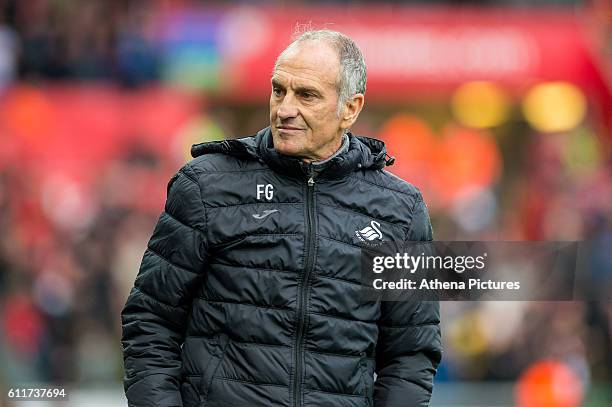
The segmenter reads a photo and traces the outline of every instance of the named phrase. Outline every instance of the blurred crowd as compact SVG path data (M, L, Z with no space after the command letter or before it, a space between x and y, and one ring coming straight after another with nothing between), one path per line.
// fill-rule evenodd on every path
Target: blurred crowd
M186 4L203 4L214 7L241 4L254 4L246 1L233 2L217 0L213 2L196 1L163 1L148 2L144 0L91 0L84 2L76 2L72 0L31 0L26 3L14 0L1 0L0 5L0 88L17 75L32 80L46 78L57 80L65 79L92 80L113 80L127 86L136 86L157 80L162 76L164 68L160 62L152 28L155 22L153 10L157 8L174 9ZM435 0L413 0L408 2L391 1L387 3L440 4L463 4L471 6L533 6L532 2L524 0ZM315 4L331 5L349 3L367 5L368 1L355 2L351 0L320 0L313 2L296 1L258 0L256 4L276 6ZM539 0L536 5L588 7L606 0Z
M160 175L160 157L137 151L111 162L101 173L84 209L74 213L70 196L49 206L44 193L30 187L33 178L22 165L3 167L0 188L0 222L3 232L0 239L0 287L2 355L2 373L11 375L5 379L18 382L36 380L60 382L117 380L121 377L120 332L119 313L137 271L142 249L157 217L135 203L149 198L157 202L156 207L162 208L167 171ZM136 185L146 185L147 191L134 192ZM63 193L70 194L69 188L55 184Z
M1 79L7 80L16 75L29 80L43 79L114 80L127 85L137 85L159 78L158 65L148 35L150 8L143 5L143 1L128 1L124 0L83 2L35 0L30 2L4 1L3 14L0 18L0 54L4 54Z
M8 152L0 154L0 358L0 383L22 383L30 381L93 383L120 381L122 375L120 311L134 280L146 243L164 203L166 181L183 164L183 155L133 142L107 160L99 161L89 184L77 184L37 167L34 160L10 159ZM561 134L545 134L532 129L518 117L486 136L493 140L496 173L479 185L443 197L414 166L402 167L401 153L396 167L389 168L426 191L436 240L591 240L593 271L612 273L612 164L609 141L588 117L581 126ZM26 2L0 1L0 103L18 83L40 84L97 79L109 80L133 88L157 83L160 68L148 37L150 10L143 1L89 1L83 2L34 0ZM437 380L516 380L535 360L558 359L571 367L583 385L612 382L612 307L610 302L487 302L471 303L447 302L442 305L444 357ZM228 102L208 107L197 101L200 113L191 123L201 123L187 130L197 135L181 139L194 141L248 135L267 125L266 106L239 106ZM436 131L453 121L445 105L432 105L424 115L420 106L382 106L366 107L354 132L387 139L389 121L406 114ZM0 118L0 139L16 137Z

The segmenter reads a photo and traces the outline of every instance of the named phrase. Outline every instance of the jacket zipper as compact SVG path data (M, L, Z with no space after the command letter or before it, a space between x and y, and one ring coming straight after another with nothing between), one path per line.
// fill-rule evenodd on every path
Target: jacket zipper
M301 390L300 386L302 379L302 373L303 341L306 312L305 304L307 300L309 285L309 277L314 265L314 254L315 234L314 187L314 176L310 168L307 183L307 198L306 202L307 208L307 232L306 261L305 268L298 295L298 323L296 339L295 365L296 369L295 374L295 379L293 384L294 406L297 407L301 406Z

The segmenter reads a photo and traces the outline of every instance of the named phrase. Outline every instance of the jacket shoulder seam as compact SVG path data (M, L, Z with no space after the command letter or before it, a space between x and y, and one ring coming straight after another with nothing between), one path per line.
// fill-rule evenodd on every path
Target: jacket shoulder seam
M364 178L353 175L352 175L348 178L353 178L377 187L383 189L391 191L408 196L413 197L417 194L416 193L412 193L389 187L389 186L377 184Z
M199 230L203 235L205 244L207 247L206 240L207 236L206 232L209 228L208 227L208 219L207 206L204 200L204 195L202 190L202 186L198 180L198 179L191 175L186 172L185 169L188 168L192 171L195 172L193 168L187 163L180 171L182 173L189 179L194 183L195 183L198 189L200 196L200 201L201 201L204 213L204 230Z
M180 172L183 174L190 180L195 184L199 186L199 184L196 178L192 175L187 172L186 173L186 168L189 168L192 172L193 170L194 169L190 167L188 163L187 165L183 166L179 171Z
M423 202L424 202L422 195L422 194L418 193L414 203L413 203L412 207L410 211L411 215L411 222L409 227L408 228L406 238L407 242L410 237L410 235L413 231L414 221L414 216L417 205Z

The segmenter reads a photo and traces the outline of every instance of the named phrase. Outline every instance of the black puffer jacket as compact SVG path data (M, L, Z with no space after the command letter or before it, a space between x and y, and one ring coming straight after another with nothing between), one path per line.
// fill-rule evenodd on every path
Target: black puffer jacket
M191 152L196 158L182 168L169 182L167 203L150 240L134 285L122 313L125 374L124 384L129 406L242 407L275 406L336 407L363 406L390 407L428 405L435 372L441 356L438 303L432 302L360 302L360 238L391 241L432 240L429 216L419 190L384 170L386 151L382 141L349 135L349 150L329 161L310 181L309 166L273 150L269 127L251 138L195 145Z

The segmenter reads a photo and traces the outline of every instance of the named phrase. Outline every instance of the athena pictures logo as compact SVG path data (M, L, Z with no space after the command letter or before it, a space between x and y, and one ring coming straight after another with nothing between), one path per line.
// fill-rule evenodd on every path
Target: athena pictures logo
M366 227L360 230L355 231L356 236L362 241L372 241L377 239L382 241L382 233L379 228L381 223L375 221L371 221L370 226L366 226Z

